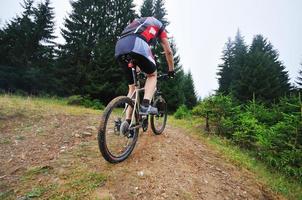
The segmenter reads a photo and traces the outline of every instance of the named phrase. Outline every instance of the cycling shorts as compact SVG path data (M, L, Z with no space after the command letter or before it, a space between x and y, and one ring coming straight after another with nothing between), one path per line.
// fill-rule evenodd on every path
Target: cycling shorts
M124 60L122 58L123 55L130 54L135 61L139 68L144 72L148 74L152 74L156 71L156 67L153 55L149 46L144 40L134 35L130 35L120 39L117 43L116 45L115 52L115 56L120 67L122 67L126 74L127 80L129 85L134 84L134 82L131 68L128 67L128 63Z

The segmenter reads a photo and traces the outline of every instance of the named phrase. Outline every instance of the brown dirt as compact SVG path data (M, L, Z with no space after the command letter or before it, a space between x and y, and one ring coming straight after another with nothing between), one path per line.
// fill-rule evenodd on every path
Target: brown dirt
M59 155L64 152L70 150L76 145L89 139L82 136L82 133L86 131L89 126L89 122L96 122L96 116L74 116L61 115L50 115L31 118L27 118L20 116L7 119L0 119L1 126L0 155L0 192L7 190L7 188L11 187L15 188L19 183L20 179L28 169L38 166L48 166L59 158ZM79 135L79 137L75 137L75 133Z
M58 172L62 171L61 161L70 163L85 162L87 168L107 174L107 181L91 193L88 199L197 199L282 199L265 188L262 184L257 182L254 175L248 171L225 161L221 155L202 142L190 136L183 130L168 126L163 135L155 136L151 132L141 133L137 144L131 156L125 161L119 164L113 165L106 162L99 153L95 135L96 131L91 126L97 127L99 117L95 115L71 116L63 115L46 116L39 118L30 119L19 117L11 119L0 119L1 125L0 162L0 192L13 189L16 194L22 193L19 188L20 180L25 171L35 166L50 166ZM62 156L67 152L73 152L83 143L89 146L85 148L88 153L77 158ZM81 135L86 131L92 132L94 136L86 137ZM60 184L57 177L47 179L48 183L55 180ZM78 162L69 159L78 159ZM53 176L58 176L54 172Z

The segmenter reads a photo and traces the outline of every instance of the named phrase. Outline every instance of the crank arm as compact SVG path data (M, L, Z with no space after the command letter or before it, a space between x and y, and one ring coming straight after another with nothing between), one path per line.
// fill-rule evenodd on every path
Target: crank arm
M136 126L129 128L129 130L133 130L139 128L143 127L141 126L143 125L136 125Z

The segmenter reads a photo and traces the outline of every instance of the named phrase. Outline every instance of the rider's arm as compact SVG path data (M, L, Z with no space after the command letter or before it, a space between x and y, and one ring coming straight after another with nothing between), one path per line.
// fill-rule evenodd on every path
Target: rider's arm
M168 62L169 71L174 71L174 62L172 48L171 50L170 44L167 38L161 38L161 44L164 50L167 62Z

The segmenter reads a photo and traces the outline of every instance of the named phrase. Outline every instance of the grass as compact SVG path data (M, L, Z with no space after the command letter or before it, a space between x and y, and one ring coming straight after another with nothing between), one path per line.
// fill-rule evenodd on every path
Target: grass
M25 140L25 136L21 135L17 135L15 138L15 139L20 141L21 140Z
M85 108L78 106L67 106L67 101L64 99L49 98L35 97L26 97L4 94L0 94L0 119L8 119L16 117L40 117L44 115L54 115L59 113L63 113L71 115L75 115L96 114L100 111Z
M50 166L40 166L31 168L26 171L22 177L18 188L19 192L18 191L19 196L30 199L32 198L47 199L61 200L68 199L90 199L91 196L96 189L104 185L107 179L107 175L104 174L97 171L93 171L86 163L81 162L81 158L77 157L77 152L84 147L78 147L79 149L64 154L54 165L54 167Z
M7 144L11 144L12 142L10 139L6 138L1 138L0 140L0 144L3 145Z
M2 200L7 199L14 199L12 198L11 198L14 193L14 190L12 189L10 190L8 190L4 192L0 192L0 198L1 200L4 199Z
M30 180L35 179L35 176L40 174L45 175L50 173L53 169L51 166L37 166L39 167L35 167L28 169L22 177L21 180L25 181L26 180Z
M65 176L61 177L65 179L65 183L60 185L61 186L57 186L55 190L49 191L46 198L44 199L55 199L59 200L68 199L87 199L95 189L102 186L105 182L107 178L106 176L101 173L95 172L88 172L84 173L81 168L77 168L76 170L72 170L68 175L63 175Z
M41 166L36 166L28 168L20 177L18 183L13 189L9 186L1 187L6 190L0 192L0 199L31 199L91 199L90 197L94 195L94 191L103 185L107 179L105 172L100 173L99 170L91 166L98 166L98 159L95 157L100 155L95 148L96 144L91 144L87 142L80 144L70 151L62 153L58 159L49 165ZM16 133L12 139L0 137L0 145L10 145L13 140L27 140L25 133L34 131L38 135L45 133L42 127L37 126L37 122L42 118L49 116L64 115L68 116L99 115L101 111L84 108L85 107L67 105L66 100L53 98L29 97L24 97L5 94L7 95L0 95L0 128L11 126L12 121L19 121L18 125L11 130ZM54 124L53 127L59 127L59 124ZM91 161L90 166L86 163ZM84 158L87 162L83 162Z
M241 149L237 146L233 144L228 140L217 136L212 134L205 134L200 126L204 124L203 119L194 119L192 118L185 120L186 119L178 120L173 117L169 117L169 123L177 127L182 128L188 130L188 133L194 137L204 142L217 151L221 154L224 158L237 166L247 169L252 172L256 176L257 180L264 184L273 191L284 196L289 199L302 200L302 185L294 180L289 180L289 178L268 168L260 161L259 161L252 156L251 152L245 151Z
M33 198L40 197L44 194L43 193L47 191L47 188L41 187L36 187L34 188L24 196L28 197L26 198Z

